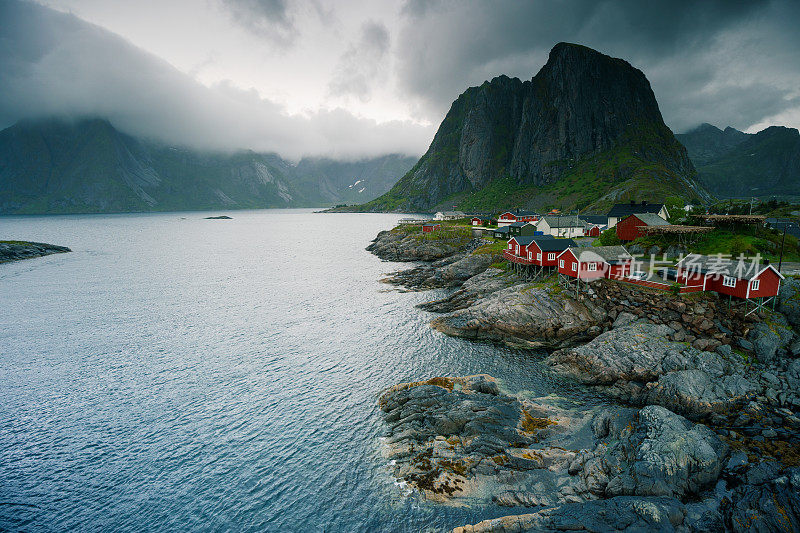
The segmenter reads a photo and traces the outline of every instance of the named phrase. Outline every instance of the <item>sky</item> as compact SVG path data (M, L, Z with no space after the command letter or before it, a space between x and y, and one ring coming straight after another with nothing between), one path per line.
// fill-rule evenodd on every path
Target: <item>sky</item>
M502 74L530 80L546 61L549 50L559 41L577 42L626 60L644 72L650 81L667 125L681 133L703 122L755 132L771 124L800 127L800 1L786 0L640 2L632 0L479 1L475 0L361 0L0 0L0 129L22 119L55 116L104 116L125 132L203 149L273 151L293 160L311 154L349 160L388 153L423 154L454 99L467 88Z

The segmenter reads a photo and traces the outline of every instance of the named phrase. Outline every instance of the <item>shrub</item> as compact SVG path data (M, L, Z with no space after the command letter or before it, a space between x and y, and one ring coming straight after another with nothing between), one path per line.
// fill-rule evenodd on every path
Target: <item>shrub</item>
M616 228L611 228L602 232L598 238L594 241L593 246L608 246L619 245L623 242L616 236Z

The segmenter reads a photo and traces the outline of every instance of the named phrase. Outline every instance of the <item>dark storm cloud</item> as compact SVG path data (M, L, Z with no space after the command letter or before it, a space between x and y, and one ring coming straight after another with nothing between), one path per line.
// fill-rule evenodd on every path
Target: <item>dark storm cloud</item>
M290 44L297 36L297 30L286 0L221 0L234 22L261 37L265 37L276 43L284 45Z
M377 81L385 58L389 50L390 40L389 33L385 25L374 21L367 21L362 25L359 39L355 42L351 43L340 59L329 86L330 93L337 95L349 95L357 97L363 101L368 100L373 86Z
M246 91L225 83L210 88L202 85L158 58L146 53L118 36L70 15L54 11L32 3L0 0L0 20L14 22L0 26L0 129L24 118L59 116L105 116L117 127L129 133L200 148L231 150L246 148L277 152L292 159L307 154L351 158L397 152L419 155L432 135L428 128L401 121L382 123L356 117L342 109L315 112L300 116L287 114L282 106L261 97L254 90Z
M797 106L792 99L792 79L798 80L800 34L795 27L800 17L800 2L732 1L699 1L643 2L636 0L567 0L560 2L481 2L414 0L404 6L405 25L399 33L397 45L401 88L419 101L423 112L443 114L452 100L466 88L503 73L526 79L532 77L546 60L550 48L559 41L579 42L615 57L622 57L644 71L650 80L668 124L678 131L702 121L746 127L769 115ZM739 67L746 72L743 77L730 77Z

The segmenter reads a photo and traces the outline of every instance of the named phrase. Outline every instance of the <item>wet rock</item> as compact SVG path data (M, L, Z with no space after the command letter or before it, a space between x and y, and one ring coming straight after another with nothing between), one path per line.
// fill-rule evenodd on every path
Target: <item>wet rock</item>
M578 430L571 418L555 407L516 398L502 393L492 377L484 375L440 378L391 387L380 396L379 405L389 429L383 448L384 457L392 461L395 476L416 489L426 498L435 501L475 501L514 505L535 500L544 504L558 503L558 479L569 478L566 470L576 453L567 450L568 444L561 437L570 438L569 429Z
M467 280L485 271L491 263L493 257L489 255L475 255L463 253L458 253L451 256L429 263L420 265L414 268L396 272L381 280L386 283L401 286L410 290L427 290L439 288L459 287Z
M592 338L588 331L593 326L602 324L606 318L605 310L589 301L578 301L563 293L555 281L546 281L541 283L520 283L504 289L492 292L469 307L432 321L431 326L441 332L453 336L502 342L512 346L532 348L570 346ZM472 327L476 320L478 328Z
M472 277L465 281L461 287L450 295L442 299L417 305L417 307L426 311L445 313L467 308L474 304L480 299L496 291L507 288L519 282L515 277L505 275L504 271L493 268L488 268L483 272ZM479 326L480 322L476 319L470 328L475 329Z
M33 258L58 253L72 252L70 248L45 243L18 241L0 241L0 263Z
M758 475L748 475L747 483L735 487L731 495L722 502L725 529L736 532L769 531L800 531L800 468L791 468L781 473L775 466L771 468L751 469L751 472L758 469Z
M687 528L687 507L679 501L671 498L636 498L622 496L605 500L566 504L541 510L535 513L509 516L485 521L472 525L454 528L453 533L508 533L575 531L673 531L677 529L692 530Z

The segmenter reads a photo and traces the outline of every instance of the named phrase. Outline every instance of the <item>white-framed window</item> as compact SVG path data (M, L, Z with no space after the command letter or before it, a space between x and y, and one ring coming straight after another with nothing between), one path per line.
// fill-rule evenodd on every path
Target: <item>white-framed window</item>
M528 254L528 259L531 260L532 258L532 252L529 251Z
M758 279L751 281L751 290L754 291L759 289L760 284L760 280Z
M723 286L731 288L735 288L736 286L736 278L728 276L724 276L723 279Z
M537 253L537 257L536 255L537 261L541 261L542 257L542 254L541 253Z
M592 262L587 264L587 271L597 271L597 264Z
M519 245L515 245L515 253L518 254L519 252Z
M577 271L577 263L573 262L572 265L572 270L573 272Z
M559 268L564 268L564 265L565 263L563 259L561 260L559 260Z
M555 260L556 254L554 253L548 253L548 260Z
M508 243L508 249L511 250L513 246L512 243Z

